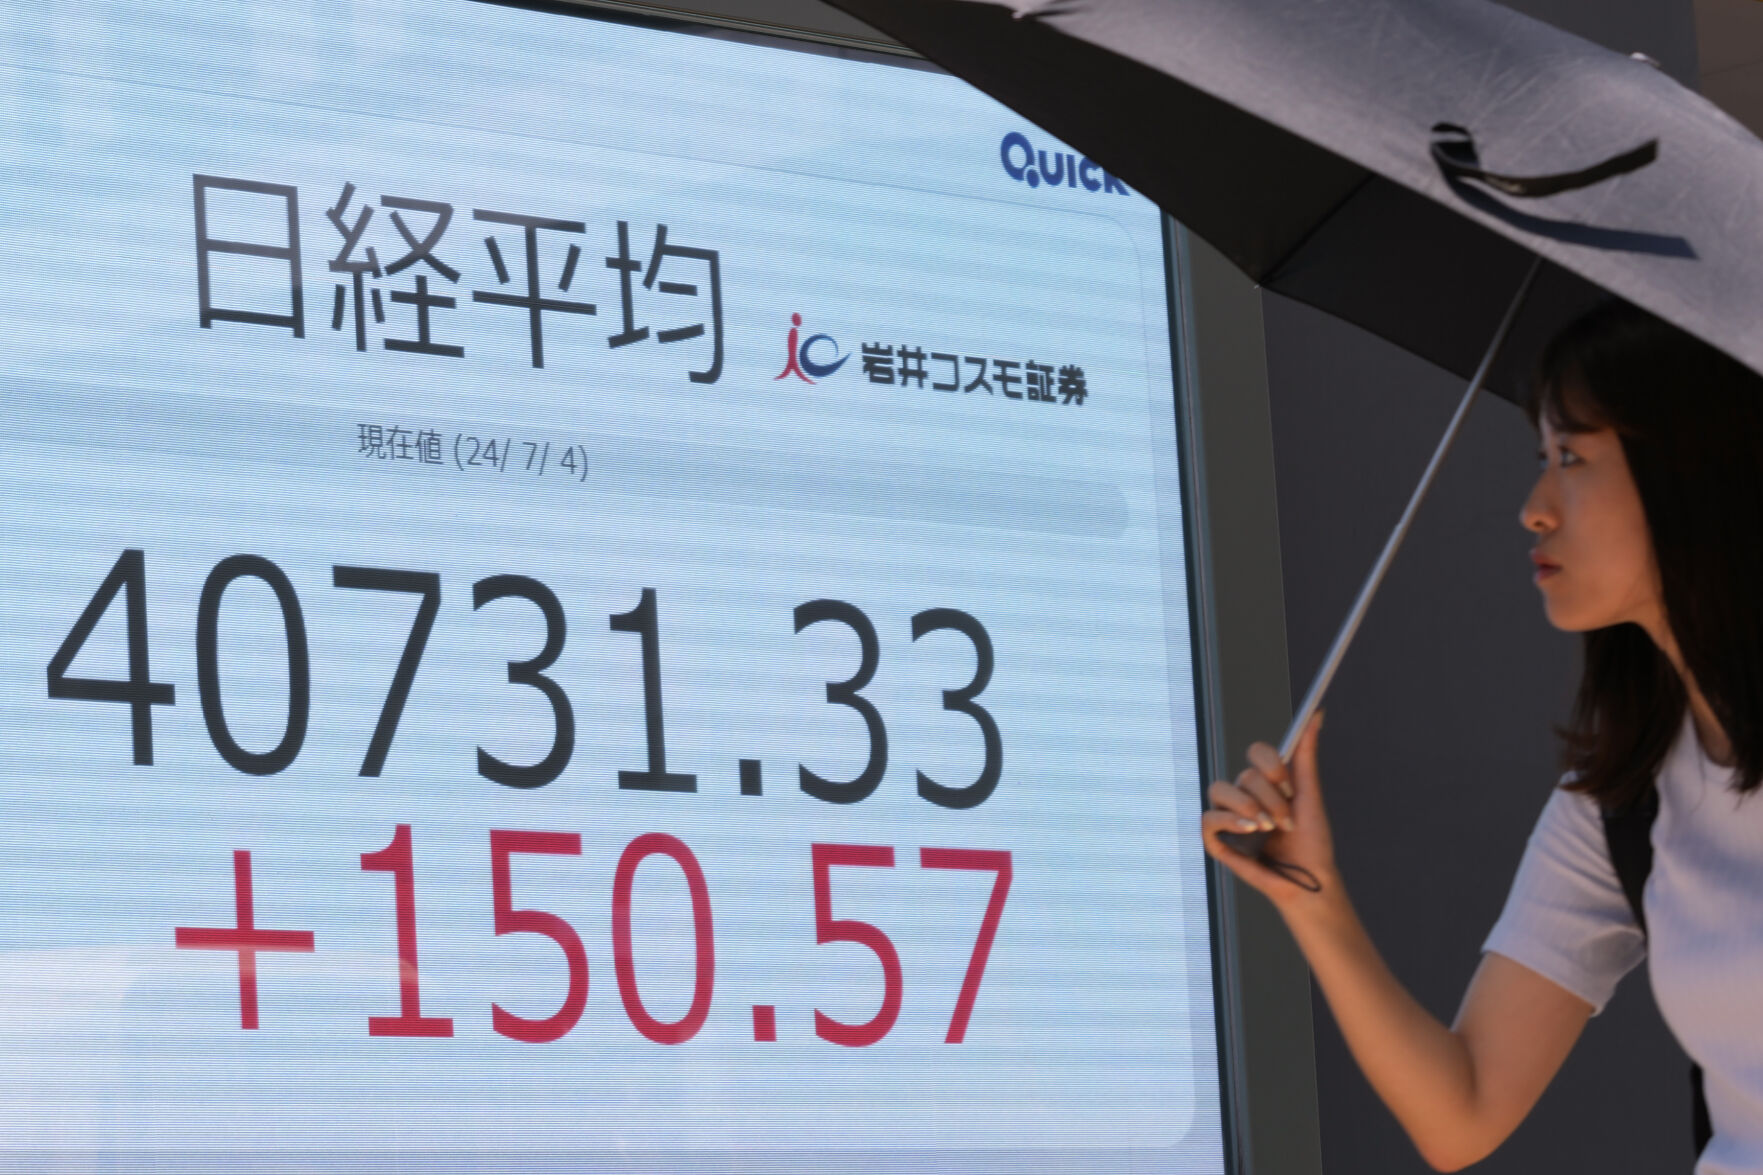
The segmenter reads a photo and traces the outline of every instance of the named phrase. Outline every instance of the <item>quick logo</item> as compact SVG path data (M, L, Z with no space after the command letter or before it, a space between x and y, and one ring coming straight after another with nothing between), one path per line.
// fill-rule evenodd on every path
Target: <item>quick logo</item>
M999 151L1003 169L1012 180L1037 188L1041 186L1079 188L1092 192L1132 194L1126 185L1088 158L1057 151L1050 153L1035 149L1027 137L1019 132L1011 132L1001 139Z

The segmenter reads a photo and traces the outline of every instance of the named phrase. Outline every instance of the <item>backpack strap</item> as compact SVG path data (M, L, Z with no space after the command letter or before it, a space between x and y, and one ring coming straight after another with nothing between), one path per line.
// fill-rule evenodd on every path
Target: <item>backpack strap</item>
M1643 796L1622 809L1602 811L1602 819L1609 854L1628 903L1643 934L1647 932L1643 900L1645 884L1652 866L1653 852L1650 834L1660 808L1657 787L1649 787ZM1699 1066L1692 1065L1690 1076L1692 1099L1692 1129L1696 1155L1700 1155L1713 1134L1703 1088L1703 1072Z
M1712 1136L1713 1132L1703 1087L1703 1072L1700 1066L1692 1064L1691 1075L1692 1109L1692 1128L1697 1156L1703 1152Z
M1650 837L1651 829L1659 810L1657 787L1649 787L1645 794L1621 809L1606 809L1601 813L1609 855L1631 910L1643 934L1647 932L1643 898L1645 884L1652 866L1653 851Z

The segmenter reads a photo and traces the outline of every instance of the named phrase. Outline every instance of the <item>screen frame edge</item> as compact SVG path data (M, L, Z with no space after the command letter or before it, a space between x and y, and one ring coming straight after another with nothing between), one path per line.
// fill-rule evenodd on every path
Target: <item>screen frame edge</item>
M1200 714L1201 782L1234 776L1250 741L1276 739L1292 715L1270 402L1260 290L1216 251L1165 216L1178 445L1182 472L1197 706ZM1270 904L1209 860L1207 870L1227 1168L1236 1175L1322 1175L1320 1128L1309 971L1291 936Z

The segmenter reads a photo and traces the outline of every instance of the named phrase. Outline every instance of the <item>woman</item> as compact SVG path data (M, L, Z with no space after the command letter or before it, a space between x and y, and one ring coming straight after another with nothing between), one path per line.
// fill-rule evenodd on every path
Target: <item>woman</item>
M1548 800L1453 1025L1447 1028L1417 1003L1388 970L1358 920L1335 866L1316 762L1320 712L1305 731L1288 768L1271 745L1256 743L1236 783L1214 782L1203 824L1207 851L1275 904L1302 949L1359 1066L1430 1165L1452 1171L1487 1156L1521 1123L1620 978L1645 956L1666 1024L1702 1067L1713 1134L1696 1167L1699 1175L1763 1174L1763 822L1763 683L1763 376L1625 303L1606 304L1569 326L1545 351L1529 410L1541 433L1541 473L1520 515L1535 539L1536 582L1552 625L1585 634L1584 672L1564 744L1565 779ZM1658 796L1644 931L1631 910L1611 858L1602 818L1645 799ZM1322 884L1316 892L1218 841L1219 832L1272 831L1264 856L1308 870Z

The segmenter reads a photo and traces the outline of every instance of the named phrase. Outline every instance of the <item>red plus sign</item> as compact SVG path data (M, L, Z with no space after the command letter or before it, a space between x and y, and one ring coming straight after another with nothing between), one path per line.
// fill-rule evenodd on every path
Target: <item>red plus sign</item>
M261 930L255 927L250 852L236 849L234 856L236 923L235 928L198 928L178 927L175 932L177 948L229 950L238 952L241 1028L251 1030L259 1028L256 956L257 951L314 952L316 939L311 931Z

